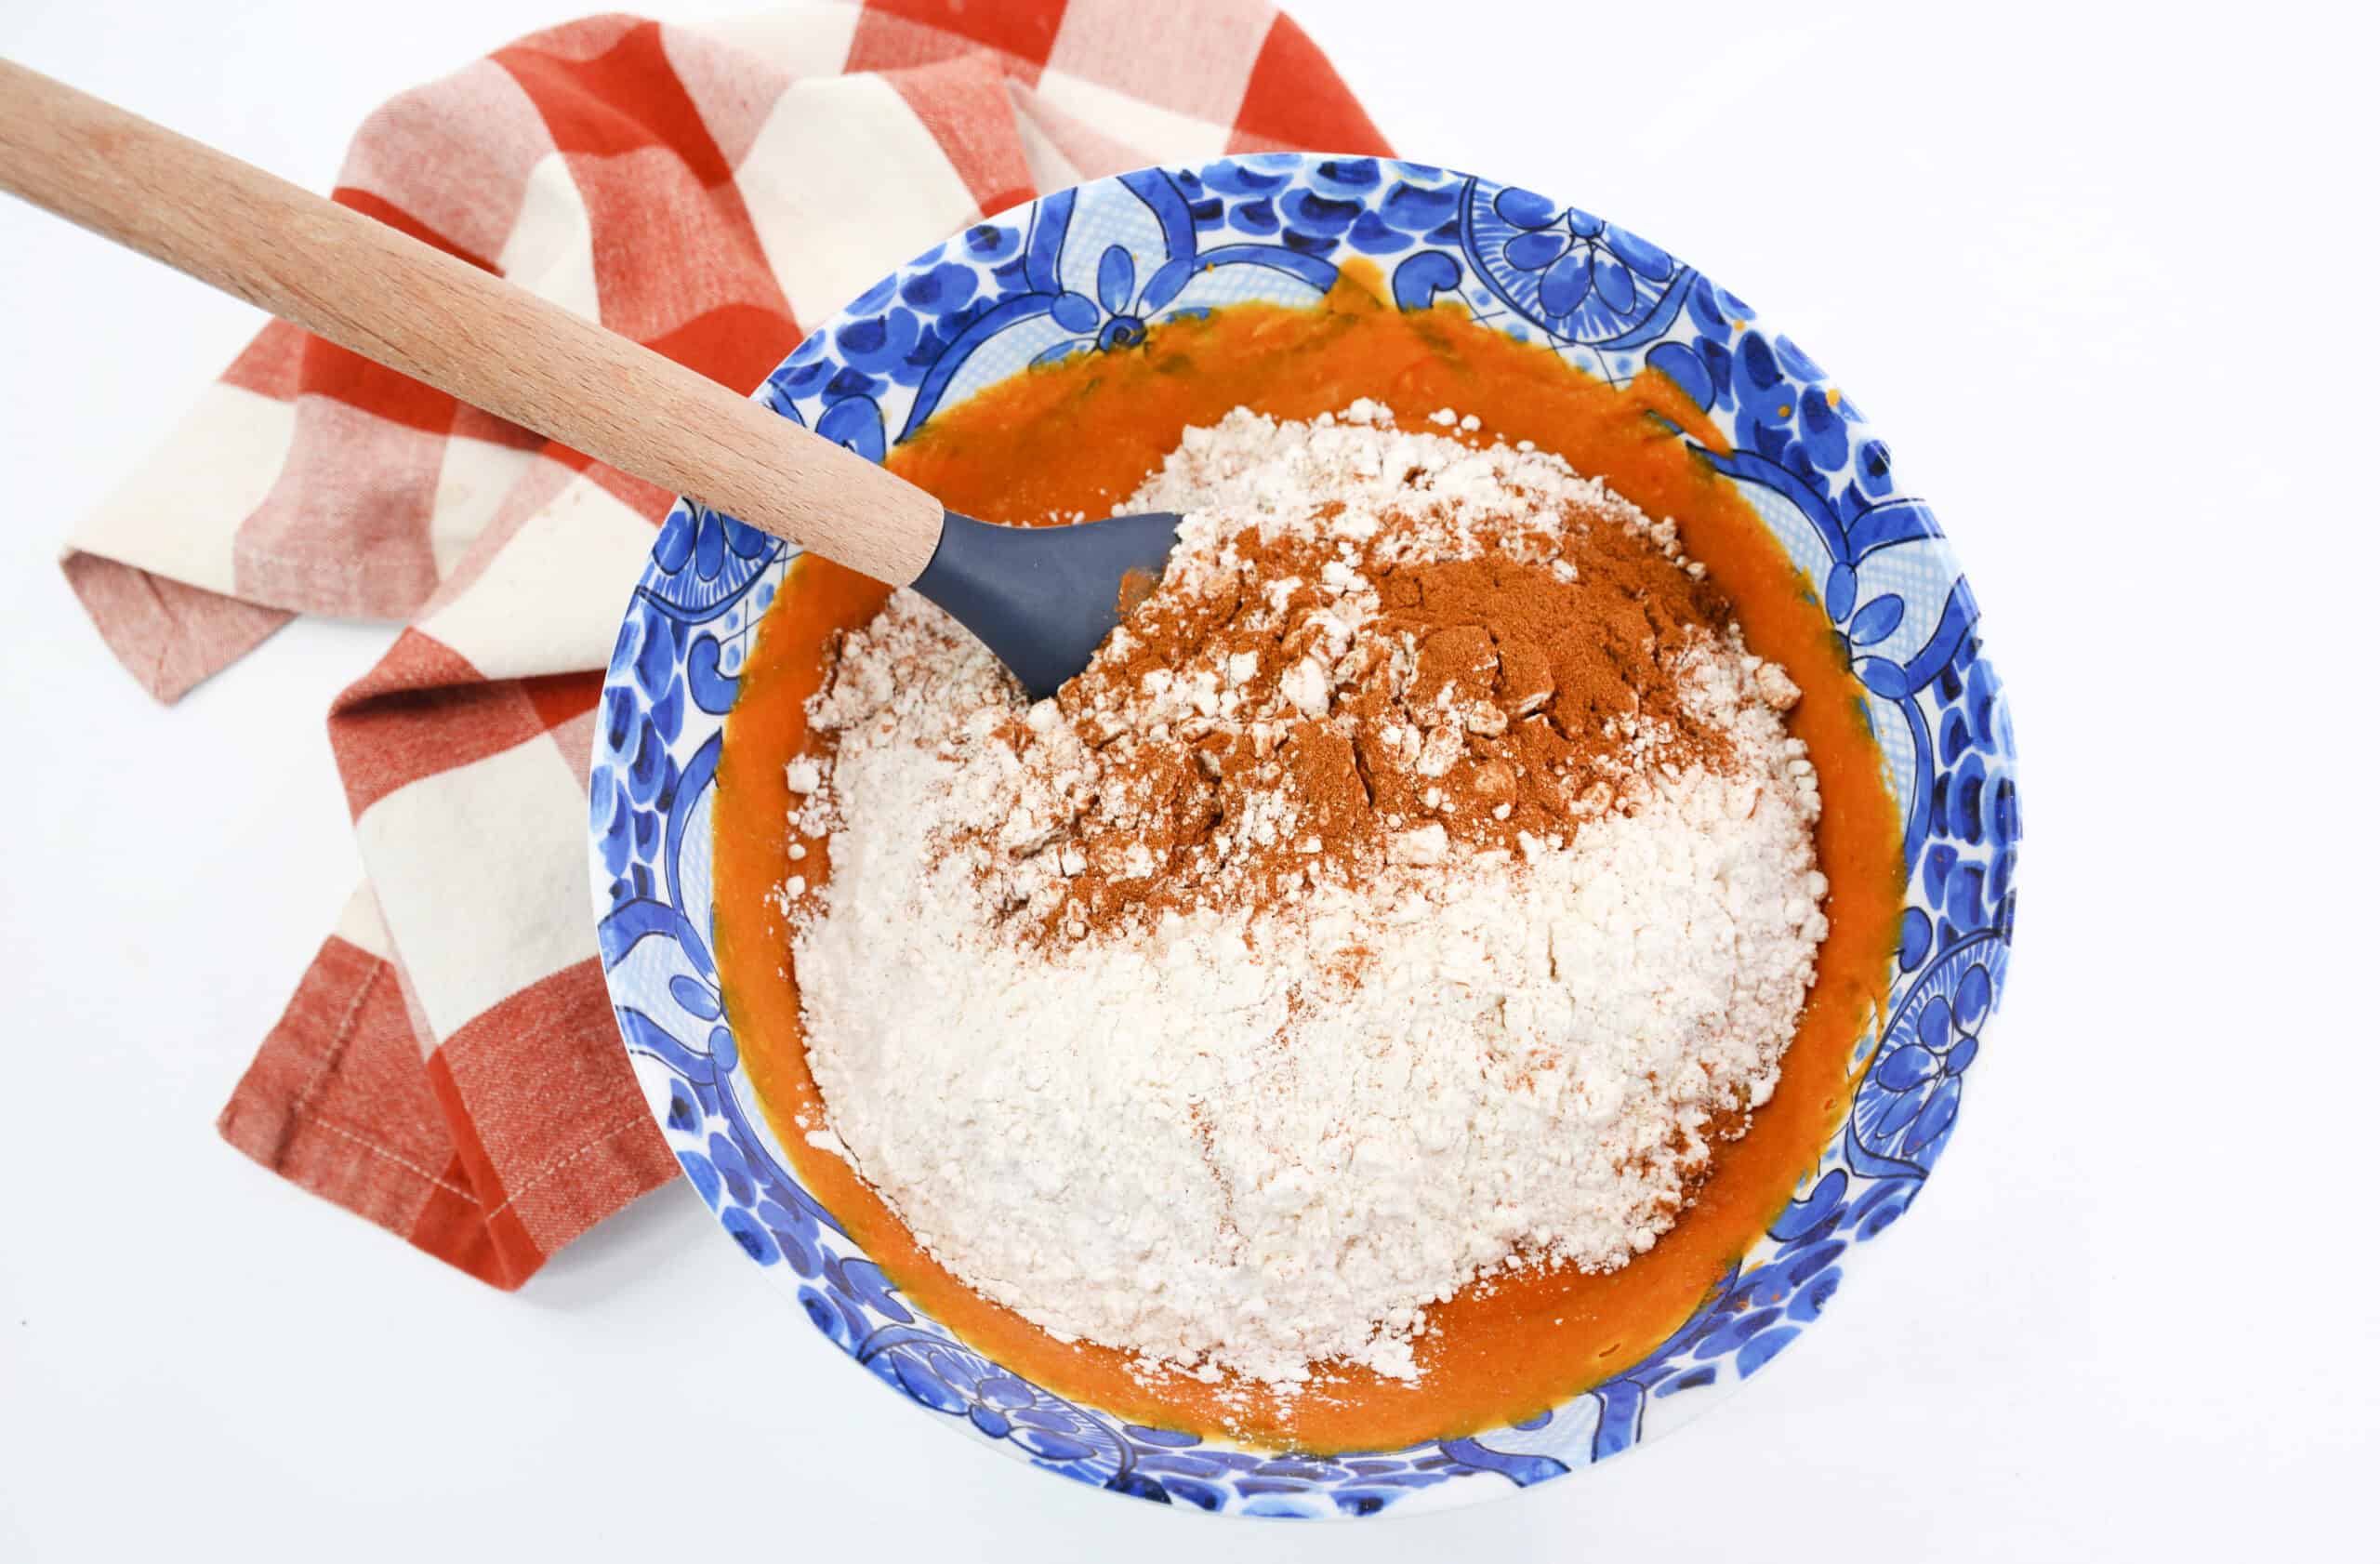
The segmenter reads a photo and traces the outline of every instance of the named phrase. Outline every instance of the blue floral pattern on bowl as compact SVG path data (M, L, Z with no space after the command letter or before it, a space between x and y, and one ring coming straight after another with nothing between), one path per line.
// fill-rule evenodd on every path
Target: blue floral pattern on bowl
M1978 640L1976 603L1930 510L1904 488L1888 448L1805 352L1726 289L1626 229L1533 192L1426 166L1371 159L1267 153L1127 174L1056 193L972 227L895 272L805 339L755 394L770 407L876 460L945 408L1037 362L1130 350L1158 323L1250 300L1312 306L1355 256L1381 265L1399 308L1457 300L1474 317L1612 383L1658 368L1712 416L1733 449L1706 453L1761 514L1812 583L1861 682L1900 809L1909 886L1889 1000L1875 1033L1861 1042L1854 1102L1816 1172L1714 1294L1648 1358L1537 1417L1488 1434L1352 1456L1271 1455L1128 1422L1027 1383L916 1311L792 1173L740 1067L711 950L710 827L721 732L760 620L783 582L792 550L730 518L681 503L668 516L622 623L600 713L590 789L590 860L602 959L635 1074L694 1187L733 1239L837 1349L952 1427L1024 1461L1137 1498L1218 1513L1337 1518L1461 1504L1563 1476L1672 1428L1758 1371L1818 1317L1860 1247L1897 1218L1927 1179L1958 1118L1984 1027L2005 985L2020 826L2007 703Z

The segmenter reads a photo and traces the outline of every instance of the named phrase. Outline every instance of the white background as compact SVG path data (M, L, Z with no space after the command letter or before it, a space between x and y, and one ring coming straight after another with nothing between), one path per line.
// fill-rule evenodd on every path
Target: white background
M2380 1409L2380 1277L2371 1253L2373 571L2370 55L2307 7L1874 7L1310 0L1297 10L1401 150L1556 192L1648 233L1740 291L1841 377L1945 519L1975 582L2020 731L2029 825L2013 989L1933 1188L1848 1281L1819 1327L1706 1420L1612 1465L1508 1502L1353 1530L1214 1525L1078 1489L968 1448L821 1347L681 1189L650 1196L506 1297L265 1174L217 1140L211 1120L351 885L356 865L321 715L390 638L386 628L301 623L173 710L156 708L104 654L53 565L60 540L258 325L247 310L11 203L0 212L0 786L8 828L0 921L7 978L0 1140L0 1558L567 1557L795 1558L846 1546L872 1557L2192 1557L2314 1546L2366 1512ZM572 0L417 0L382 8L298 1L8 0L0 49L318 189L370 103L566 13Z

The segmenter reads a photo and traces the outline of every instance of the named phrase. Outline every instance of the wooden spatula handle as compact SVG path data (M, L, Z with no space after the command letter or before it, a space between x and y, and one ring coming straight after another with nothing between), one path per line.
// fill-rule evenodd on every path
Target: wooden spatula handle
M909 583L927 566L941 533L943 507L922 490L661 355L395 230L19 65L0 60L0 187L481 408L893 585Z

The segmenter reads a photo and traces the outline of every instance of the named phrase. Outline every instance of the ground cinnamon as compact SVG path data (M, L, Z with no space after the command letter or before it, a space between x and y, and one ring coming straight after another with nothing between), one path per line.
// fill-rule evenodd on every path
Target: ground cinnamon
M1725 644L1730 608L1722 594L1679 556L1673 527L1647 523L1620 502L1531 514L1524 524L1454 526L1443 499L1417 493L1415 504L1342 526L1326 506L1321 529L1243 527L1218 558L1135 593L1121 632L1091 668L1059 693L1055 708L1096 758L1064 814L1062 893L1037 908L1050 937L1071 937L1193 909L1265 906L1332 880L1344 883L1391 864L1429 863L1458 848L1529 851L1640 795L1646 767L1723 763L1727 739L1695 718L1679 686L1683 660Z

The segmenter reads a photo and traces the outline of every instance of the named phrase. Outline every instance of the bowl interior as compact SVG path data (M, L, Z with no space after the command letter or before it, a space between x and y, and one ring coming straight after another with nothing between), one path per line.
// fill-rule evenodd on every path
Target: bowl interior
M796 1177L756 1098L723 1016L711 939L710 828L721 732L761 617L785 581L791 551L732 519L681 502L666 522L628 610L608 675L590 784L590 862L601 952L624 1041L654 1117L720 1225L836 1348L959 1432L1064 1476L1143 1498L1217 1512L1343 1518L1471 1502L1563 1475L1678 1425L1753 1373L1816 1319L1861 1246L1902 1214L1943 1149L2005 976L2019 821L2007 708L1978 641L1976 603L1930 510L1907 491L1882 440L1806 353L1690 266L1629 232L1532 192L1425 165L1267 153L1124 175L1052 194L970 228L882 281L809 337L755 394L774 409L876 460L936 414L1034 363L1072 353L1128 351L1165 319L1250 300L1311 306L1357 258L1378 266L1400 309L1457 299L1475 317L1613 384L1655 368L1704 407L1733 445L1707 453L1791 553L1842 639L1891 775L1908 879L1890 994L1880 1028L1860 1042L1853 1103L1811 1178L1714 1294L1654 1353L1544 1415L1488 1434L1361 1455L1274 1457L1124 1421L1028 1384L913 1310Z

